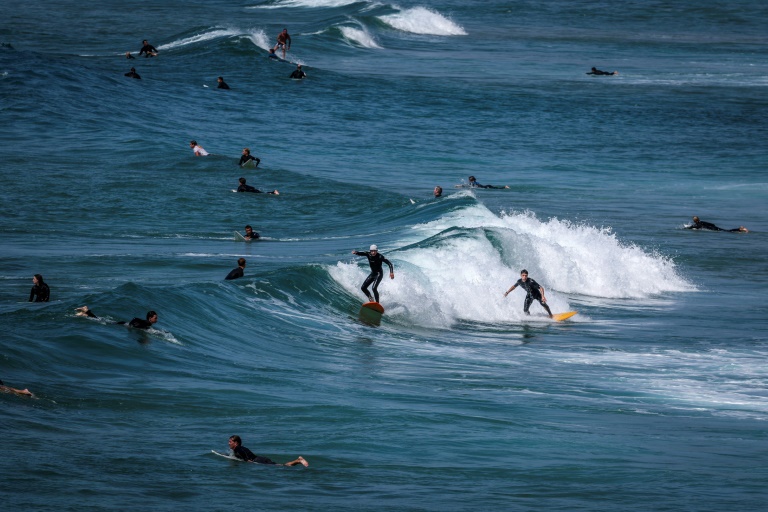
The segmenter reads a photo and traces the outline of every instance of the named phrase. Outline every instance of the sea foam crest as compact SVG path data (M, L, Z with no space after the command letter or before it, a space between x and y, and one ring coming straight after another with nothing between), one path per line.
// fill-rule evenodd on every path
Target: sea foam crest
M392 27L399 30L416 34L446 36L467 35L467 32L459 25L437 12L433 10L423 7L413 7L415 8L406 9L394 14L380 16L379 19L383 22Z
M346 40L366 48L381 48L376 41L367 31L351 27L340 26L339 29Z
M223 37L234 36L241 34L241 31L233 29L216 29L211 31L198 34L162 45L158 46L158 50L164 50L176 48L198 43Z
M341 7L360 2L362 0L284 0L266 5L260 5L248 7L252 9L268 9L291 8L305 7L314 8L328 8Z

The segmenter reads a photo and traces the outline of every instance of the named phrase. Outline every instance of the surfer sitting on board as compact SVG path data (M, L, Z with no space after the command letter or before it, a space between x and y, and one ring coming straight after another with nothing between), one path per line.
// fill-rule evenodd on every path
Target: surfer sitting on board
M534 300L537 300L547 312L551 319L553 316L546 302L545 293L545 289L532 279L528 279L528 271L524 269L521 272L521 278L504 294L504 298L518 286L520 286L526 290L527 294L524 303L524 312L526 315L530 315L529 310L530 306Z
M158 320L158 316L156 312L151 310L146 313L146 320L138 318L133 318L127 325L134 328L144 329L146 330L151 328ZM77 310L76 316L85 316L98 319L99 317L92 312L87 305L75 309ZM115 322L120 325L126 325L126 321Z
M208 156L209 154L205 149L198 145L197 140L193 140L189 142L195 156Z
M286 27L277 35L277 43L273 49L275 51L282 48L283 55L283 59L287 58L286 57L286 50L289 50L291 46L291 38L288 32Z
M510 187L507 185L503 186L483 185L477 182L475 176L469 176L469 187L472 188L498 189L507 189Z
M279 464L266 457L260 456L255 454L245 447L242 444L241 438L237 435L233 435L229 439L228 443L233 455L239 459L248 462L263 464L273 465L294 466L300 464L308 468L309 463L301 456L294 460L283 464Z
M685 226L685 229L699 229L717 231L740 232L749 232L744 226L728 230L721 228L717 226L712 223L701 221L698 216L693 216L693 224L689 226Z
M242 177L238 179L240 184L236 192L242 192L263 193L258 189L246 184L246 178ZM278 189L277 191L276 189L266 193L270 194L279 195Z
M260 159L251 155L249 147L242 150L242 155L240 159L239 164L241 167L249 161L255 161L254 167L258 166L260 162Z
M591 75L597 75L606 76L617 75L620 73L617 71L608 72L600 70L599 70L594 67L592 67L590 72L585 73Z
M391 262L378 252L377 245L371 245L368 252L360 252L353 249L352 254L359 256L363 256L367 257L371 270L371 272L362 285L361 290L367 295L369 302L379 302L379 295L377 289L383 277L383 271L382 264L385 263L389 266L390 272L390 278L394 280L394 275L393 266ZM374 297L371 297L368 288L373 282L373 291Z
M289 78L294 79L302 79L306 77L306 73L302 70L302 68L301 64L297 64L297 68L293 71L289 77Z
M223 78L224 77L219 76L217 79L217 84L218 82L217 88L219 89L223 89L228 90L231 88L226 83Z
M33 277L33 286L30 291L29 302L49 302L50 295L50 291L49 286L45 283L41 274L35 274Z
M138 56L144 55L146 59L146 57L154 57L158 55L158 51L153 45L149 44L147 40L143 40L141 49Z
M124 74L124 76L136 79L141 79L140 75L137 73L134 67L131 67L130 71L129 72Z

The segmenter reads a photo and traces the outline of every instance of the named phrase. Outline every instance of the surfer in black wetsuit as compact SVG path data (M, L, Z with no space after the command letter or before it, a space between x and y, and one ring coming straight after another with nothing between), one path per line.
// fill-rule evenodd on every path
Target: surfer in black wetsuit
M143 40L142 45L143 45L139 53L139 56L144 55L146 59L146 57L154 57L158 55L158 51L153 45L149 44L147 40Z
M596 69L595 67L592 67L590 72L585 73L589 75L605 76L618 75L618 71L608 72Z
M475 180L477 179L473 176L469 176L468 181L469 179L469 187L472 188L496 189L508 189L510 186L500 186L486 185L482 185Z
M238 179L240 184L236 192L242 192L263 193L258 189L246 184L246 178L242 177ZM274 191L267 192L268 194L279 195L279 191L275 189Z
M308 468L309 463L301 456L294 460L283 464L279 464L266 457L260 456L255 454L245 447L242 444L241 438L237 435L233 435L229 439L228 443L233 455L239 459L248 462L271 465L294 466L300 464Z
M225 280L232 280L240 278L244 276L244 269L246 265L246 260L243 258L239 258L237 262L238 263L238 267L232 270L225 278Z
M140 75L137 73L134 67L133 66L129 72L124 74L124 76L136 79L141 79Z
M259 233L253 231L252 226L246 224L245 229L245 234L244 236L245 240L249 241L254 240L258 240L260 237Z
M526 315L530 315L529 310L530 306L534 300L537 300L547 312L551 319L553 316L546 302L545 293L545 289L532 279L528 279L528 271L524 269L521 272L521 277L504 295L505 297L518 286L521 286L527 293L524 305L524 312Z
M376 245L371 245L368 252L351 251L354 255L367 257L371 270L371 272L362 285L361 290L367 295L369 302L379 302L379 295L377 289L383 277L383 271L382 264L386 263L390 270L390 278L394 279L393 264L381 254L379 253ZM373 291L374 297L371 297L368 288L373 282Z
M230 88L223 79L223 77L219 76L217 79L218 84L217 87L218 89L222 89L229 90Z
M249 147L242 150L242 155L240 159L239 164L241 167L249 161L253 160L255 163L255 167L259 167L260 159L251 155Z
M719 227L712 223L701 221L698 216L693 216L693 224L689 226L685 226L685 229L699 229L717 231L738 232L742 232L747 233L748 229L743 226L736 228L727 230Z
M115 323L119 325L127 325L131 327L146 330L152 327L158 320L158 316L155 311L149 310L146 315L146 320L136 317L128 322L122 321ZM76 316L84 316L97 319L100 318L91 311L88 306L83 306L76 309Z
M33 286L30 291L29 302L49 302L50 294L50 290L48 285L43 281L43 276L39 274L35 274L33 277Z
M306 73L302 70L302 68L301 64L297 64L297 69L293 71L289 77L289 78L294 79L302 79L306 77Z

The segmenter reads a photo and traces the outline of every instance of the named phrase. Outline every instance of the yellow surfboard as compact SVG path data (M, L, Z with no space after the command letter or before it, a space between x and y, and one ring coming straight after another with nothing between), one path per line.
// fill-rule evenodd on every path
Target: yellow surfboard
M560 322L572 317L573 316L577 314L577 311L570 311L568 312L556 314L553 315L553 320Z

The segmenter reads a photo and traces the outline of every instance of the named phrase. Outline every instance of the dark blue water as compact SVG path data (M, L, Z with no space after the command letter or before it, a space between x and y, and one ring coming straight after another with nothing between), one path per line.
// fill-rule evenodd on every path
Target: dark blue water
M0 393L2 504L9 510L227 510L242 507L360 510L759 510L766 500L768 222L767 7L752 0L677 5L666 2L436 2L385 4L339 0L281 0L269 2L18 3L8 8L0 30L0 133L3 141L0 202L0 376L7 385L33 390L35 399ZM394 264L396 276L379 287L386 312L378 328L357 318L367 266L350 253L375 243ZM544 287L552 310L580 312L568 322L551 323L536 303L525 317L521 289L503 298L523 267ZM224 452L233 433L255 452L283 463L303 454L310 468L275 468L232 462L209 453ZM293 35L287 62L268 61L266 52L283 26ZM50 304L25 303L36 272L52 286ZM693 214L728 229L744 225L749 234L685 230ZM112 324L157 310L160 321L147 333ZM160 50L157 58L126 60L146 38ZM239 169L236 163L244 146L263 161L258 169ZM231 193L243 175L252 185L281 195ZM509 190L456 189L470 176ZM247 245L233 240L250 223L265 239ZM247 259L244 279L223 281L239 257ZM87 303L101 319L75 317L74 308ZM196 159L188 146L194 138L212 155ZM606 78L585 75L591 66L620 73ZM304 66L308 79L287 79L297 62ZM216 90L217 76L223 76L232 90ZM142 80L123 77L134 65ZM432 198L435 185L443 186L444 198Z

